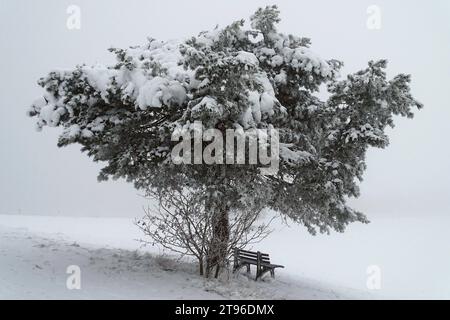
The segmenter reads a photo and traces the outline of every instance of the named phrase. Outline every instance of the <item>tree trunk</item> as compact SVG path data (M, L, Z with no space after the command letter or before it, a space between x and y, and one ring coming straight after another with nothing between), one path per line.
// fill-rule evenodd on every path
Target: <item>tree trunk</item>
M214 277L216 278L219 276L220 272L226 269L228 264L227 257L228 259L228 248L230 232L229 227L229 214L228 207L222 204L216 206L214 214L213 229L213 238L210 247L208 251L207 260L207 272L206 276L210 277L215 267Z
M199 261L198 260L199 264L199 273L202 277L204 274L204 266L203 257L201 257L198 259Z
M215 268L214 278L217 278L222 270L223 272L228 264L227 258L228 254L228 246L230 238L229 213L229 207L226 201L227 183L226 165L216 166L215 177L216 184L219 188L218 191L224 196L218 200L217 195L211 199L210 207L213 211L212 226L212 237L206 260L207 258L206 266L207 264L206 276L210 277L213 270ZM222 131L222 134L225 134L225 126L219 123L218 129Z

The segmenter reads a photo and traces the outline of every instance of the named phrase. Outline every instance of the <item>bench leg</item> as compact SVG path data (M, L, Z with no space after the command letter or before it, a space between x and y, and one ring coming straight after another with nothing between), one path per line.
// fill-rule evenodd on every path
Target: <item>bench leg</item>
M251 271L250 264L239 264L233 267L233 273L237 272L239 270L243 267L245 266L246 268L246 272L249 274Z
M255 279L256 281L258 278L262 278L265 273L270 272L272 278L274 278L274 269L272 268L262 268L261 270L257 271L257 275Z

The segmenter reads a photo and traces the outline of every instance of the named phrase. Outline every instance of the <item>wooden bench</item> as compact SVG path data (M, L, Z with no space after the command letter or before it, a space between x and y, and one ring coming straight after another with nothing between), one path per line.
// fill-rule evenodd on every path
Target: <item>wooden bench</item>
M262 277L265 273L270 272L272 278L275 276L274 271L275 268L285 268L281 265L271 264L270 261L269 254L259 252L259 251L256 252L238 249L239 248L234 248L234 257L233 272L237 271L245 265L247 269L247 273L250 273L250 265L256 265L256 274L255 281Z

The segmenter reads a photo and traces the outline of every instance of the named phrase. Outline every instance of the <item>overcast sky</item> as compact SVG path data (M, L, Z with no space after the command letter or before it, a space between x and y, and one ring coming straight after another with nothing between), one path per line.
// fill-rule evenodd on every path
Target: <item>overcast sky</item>
M363 211L372 219L380 215L406 216L413 215L450 214L450 153L449 149L450 105L450 4L449 0L419 1L291 1L216 1L130 0L124 1L0 0L0 147L0 213L118 216L141 216L145 201L131 185L120 181L98 183L96 178L100 165L94 163L74 145L60 150L56 145L59 129L45 128L40 134L34 130L34 120L26 117L26 109L41 92L35 81L53 69L70 68L80 63L110 63L114 59L106 49L111 46L124 47L144 43L148 36L162 40L185 37L213 27L217 24L223 26L235 20L249 17L257 7L277 3L281 11L280 31L311 38L313 50L325 58L336 58L345 61L344 74L364 68L368 60L384 58L389 60L388 73L390 77L400 72L412 74L412 92L426 107L412 120L398 119L396 129L390 130L391 144L386 150L371 150L368 154L368 169L361 187L361 198L352 201L355 207ZM70 30L66 27L67 9L70 4L78 5L81 10L81 30ZM367 29L367 7L374 4L381 8L381 30Z

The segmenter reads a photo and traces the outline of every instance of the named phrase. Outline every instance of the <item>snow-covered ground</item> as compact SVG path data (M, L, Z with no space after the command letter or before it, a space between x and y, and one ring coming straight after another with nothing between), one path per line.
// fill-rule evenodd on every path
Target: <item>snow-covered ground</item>
M381 215L370 217L371 223L367 224L356 223L349 226L345 233L333 233L326 235L310 236L301 226L277 227L275 232L261 244L261 249L271 252L274 259L289 266L288 272L297 275L321 280L326 283L330 283L368 292L381 298L406 299L450 299L450 215L425 214L420 217L404 217L400 215L394 216ZM380 288L376 290L368 290L367 283L376 268L380 271ZM296 253L292 256L287 254L286 249Z
M242 274L235 277L228 284L218 280L206 281L196 274L195 264L180 261L163 254L154 248L141 248L137 240L141 235L131 219L121 218L84 218L0 215L0 299L44 299L48 298L63 299L222 299L339 299L364 297L357 291L326 285L310 280L294 277L283 271L277 272L275 281L269 278L256 282ZM81 270L81 290L67 290L66 281L69 276L66 272L69 265L78 265Z
M245 299L299 299L450 298L450 236L447 232L450 220L443 217L420 219L380 219L368 225L354 225L344 234L310 236L300 227L286 227L276 223L274 234L253 248L270 253L273 262L285 265L286 269L277 269L275 280L269 278L256 282L241 274L228 283L217 281L206 281L197 275L195 265L185 261L179 261L153 247L141 247L138 240L143 236L130 218L97 218L0 215L0 298L51 298L70 299L74 298L131 299ZM78 265L81 269L81 290L67 290L66 285L67 275L66 270L69 265ZM366 286L368 276L367 269L371 264L380 268L381 289L369 291Z

